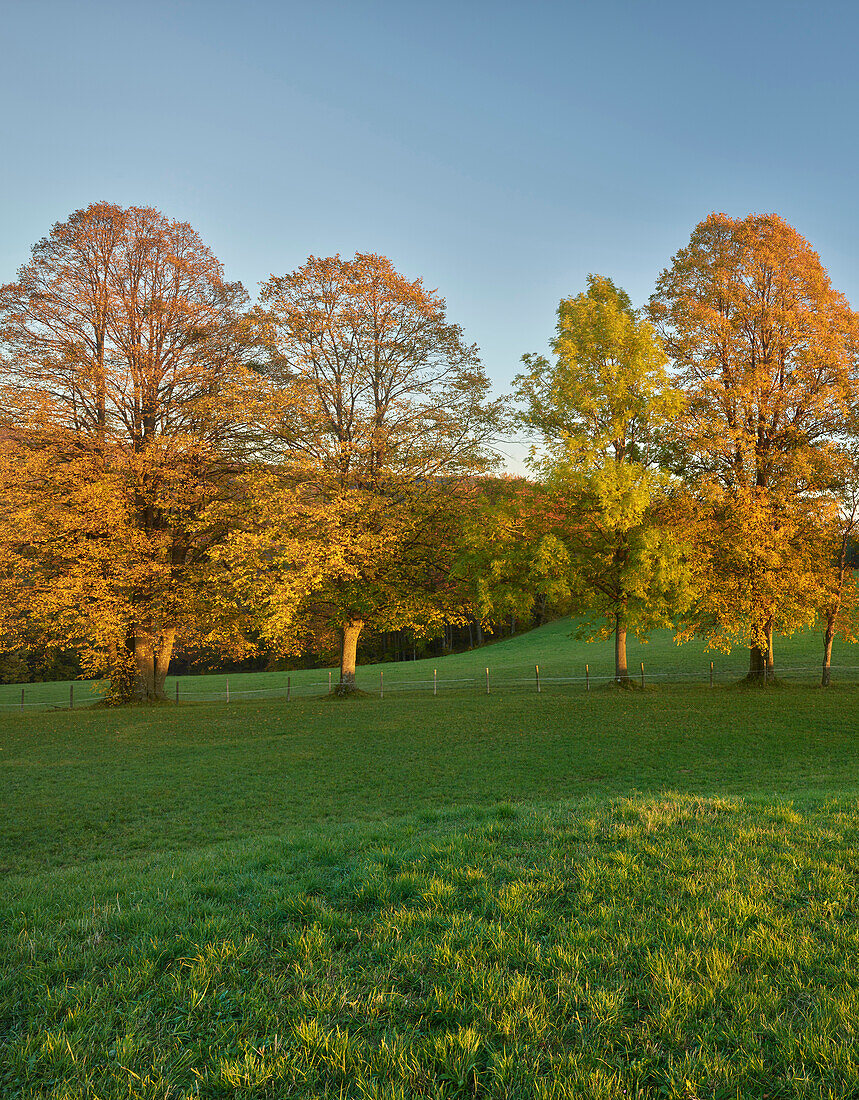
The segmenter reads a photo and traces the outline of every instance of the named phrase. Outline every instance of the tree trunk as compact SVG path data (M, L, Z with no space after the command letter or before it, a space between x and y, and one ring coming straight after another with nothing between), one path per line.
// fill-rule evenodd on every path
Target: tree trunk
M358 619L350 619L340 629L341 652L340 657L340 681L334 693L339 696L345 696L353 694L357 691L356 680L357 645L359 636L363 627L363 621Z
M751 646L749 652L749 667L748 680L762 680L766 666L768 657L768 653L755 646Z
M771 617L767 622L765 629L767 642L767 678L772 679L774 675L773 629L773 620Z
M166 698L165 684L170 665L175 642L176 630L171 628L162 632L159 641L155 670L155 685L156 697L160 699Z
M155 673L152 640L149 635L135 634L131 640L131 651L133 655L136 674L131 697L135 701L151 702L155 695Z
M620 683L625 683L629 680L627 664L626 645L626 618L624 609L616 612L615 647L615 682Z
M824 655L821 684L824 688L830 686L831 678L831 655L832 647L835 631L835 626L838 608L828 610L827 621L824 637Z
M824 657L822 677L822 686L829 687L831 679L831 651L842 598L844 583L847 570L848 548L856 525L857 509L859 509L859 500L854 493L852 510L843 523L841 544L838 562L838 570L835 589L833 595L833 601L827 611L827 624L824 636Z
M175 628L160 633L154 640L151 634L133 634L130 645L136 672L135 682L131 687L130 697L128 701L151 702L165 699L165 682L171 659L175 640Z
M773 618L769 617L763 628L764 641L762 647L752 646L749 651L749 671L747 680L757 682L767 682L774 676L773 629Z

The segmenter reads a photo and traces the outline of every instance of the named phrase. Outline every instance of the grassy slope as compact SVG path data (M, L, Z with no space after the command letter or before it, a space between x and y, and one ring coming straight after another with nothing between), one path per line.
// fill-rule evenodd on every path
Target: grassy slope
M786 688L768 692L678 687L633 695L610 691L369 699L349 703L260 701L243 706L13 715L0 720L0 858L5 872L0 940L0 1096L78 1098L427 1096L570 1097L859 1096L856 885L859 880L857 690ZM501 645L539 645L535 635Z
M859 785L859 744L855 736L856 688L822 690L788 687L769 693L728 689L666 689L650 692L455 697L417 700L402 696L342 703L318 700L256 702L230 708L216 705L42 714L3 718L0 746L0 869L13 872L104 857L187 847L328 822L387 819L412 812L509 801L538 803L673 790L710 795L776 795L795 797L852 791Z
M584 677L586 662L594 679L613 675L613 650L611 642L586 643L571 636L573 624L565 619L512 638L507 638L473 651L418 661L365 666L359 669L358 682L373 693L378 690L380 669L384 670L387 690L392 691L413 681L422 681L425 692L437 668L441 691L481 689L486 665L492 669L493 684L500 690L506 681L520 677L524 688L532 684L535 664L539 664L543 677ZM734 680L747 672L748 652L739 649L728 655L707 651L698 639L678 647L670 630L659 630L646 645L629 638L628 657L630 670L635 674L643 660L649 675L662 680L708 680L709 661L714 660L717 680ZM217 693L223 695L228 679L232 698L240 698L240 692L263 692L284 693L288 675L295 693L315 693L327 687L327 670L304 670L292 672L219 674L179 678L182 695ZM822 657L822 641L819 632L811 631L776 640L777 665L790 677L816 682ZM859 680L859 647L837 640L834 649L835 679ZM25 685L27 702L47 701L63 707L69 705L69 682ZM0 706L20 703L20 686L0 684ZM94 697L94 684L79 682L75 684L75 699L79 705ZM170 677L166 688L172 698L177 679Z

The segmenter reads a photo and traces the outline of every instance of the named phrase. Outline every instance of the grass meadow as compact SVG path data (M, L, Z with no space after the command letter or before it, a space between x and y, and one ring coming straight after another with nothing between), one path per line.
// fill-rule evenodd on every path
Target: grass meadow
M342 702L313 697L123 709L9 711L0 716L0 1096L58 1100L326 1097L671 1098L859 1097L859 687L839 683L827 691L792 683L762 691L702 681L628 692L556 684L546 691L451 691L436 697L407 690ZM449 661L501 664L505 645L510 667L568 662L556 625Z

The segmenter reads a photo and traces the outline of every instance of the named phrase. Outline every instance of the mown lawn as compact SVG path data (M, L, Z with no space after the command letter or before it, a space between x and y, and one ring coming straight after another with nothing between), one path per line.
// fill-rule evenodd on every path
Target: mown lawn
M374 698L342 703L321 700L12 716L0 720L0 859L3 872L0 989L0 1096L41 1098L330 1097L859 1097L859 793L858 690L785 687L764 691L701 687L623 693Z

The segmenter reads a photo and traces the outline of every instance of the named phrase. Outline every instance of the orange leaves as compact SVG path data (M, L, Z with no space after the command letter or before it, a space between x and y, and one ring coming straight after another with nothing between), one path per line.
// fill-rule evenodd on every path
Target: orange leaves
M697 227L687 248L680 250L659 279L649 307L651 315L679 372L687 397L686 409L675 430L698 466L728 484L811 487L821 473L826 440L847 417L854 390L859 322L842 296L832 288L820 260L807 241L776 215L753 216L740 220L714 213Z
M856 392L859 321L842 295L834 290L816 252L792 227L775 215L753 215L741 220L715 213L697 226L687 247L680 250L659 279L649 309L677 369L687 400L673 430L675 445L698 503L696 563L700 592L695 628L727 643L740 640L761 651L767 650L773 629L788 633L812 621L826 602L828 525L840 463L835 440L851 428Z
M202 579L201 565L221 529L203 518L214 502L229 497L241 446L236 404L219 398L241 375L248 327L240 314L246 296L240 285L225 283L220 263L187 224L168 220L155 210L98 203L75 213L38 244L15 282L0 289L0 332L5 352L0 381L14 453L4 465L0 546L5 564L1 584L25 629L58 644L80 649L90 672L103 670L108 653L130 650L144 654L160 648L159 660L165 669L177 627L192 635L197 624L194 594Z
M0 288L0 336L10 356L5 379L6 392L18 409L18 420L38 432L62 428L87 435L122 438L132 447L155 435L201 429L213 410L202 411L208 397L236 363L244 292L240 285L225 283L219 262L186 223L171 221L150 208L129 208L101 203L76 212L34 248L32 261L21 269L17 281Z
M492 417L476 349L464 344L460 328L445 321L443 299L397 273L383 256L313 259L293 274L271 279L262 292L263 308L242 316L244 289L224 281L221 265L188 225L166 219L155 210L98 203L76 213L37 245L16 282L0 289L0 335L6 352L0 384L16 461L4 464L0 547L4 552L0 584L16 622L61 644L81 647L92 670L112 651L113 666L125 675L121 651L134 652L142 679L155 661L166 668L174 636L237 654L261 638L273 647L295 646L297 617L317 595L339 611L406 622L440 614L431 599L449 580L451 511L456 479L489 463L484 443ZM253 351L267 362L244 366Z
M384 256L357 253L353 260L312 257L294 273L270 279L262 288L260 317L269 345L270 361L259 388L259 426L273 445L277 441L290 462L300 461L310 477L314 469L347 483L368 485L393 478L412 483L432 477L458 475L488 466L489 456L482 444L489 427L485 400L489 384L480 367L476 347L465 345L460 327L445 320L443 298L399 274Z
M372 627L424 626L454 615L450 574L461 480L488 467L493 459L486 443L494 425L495 409L486 399L488 387L475 347L465 344L460 327L446 322L443 298L399 274L384 256L358 253L352 260L312 257L297 271L270 279L263 287L258 318L268 349L268 362L258 378L252 380L251 412L261 448L279 468L268 491L295 494L320 513L319 531L327 533L327 549L319 552L325 580L307 591L303 606L336 625L358 618ZM275 639L278 622L285 623L286 606L260 629ZM308 574L296 563L295 579ZM269 535L261 529L256 537L264 542ZM292 583L286 568L283 585ZM274 608L274 592L265 599Z

